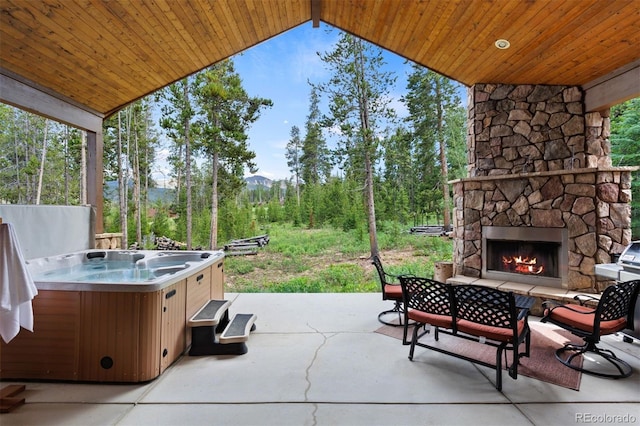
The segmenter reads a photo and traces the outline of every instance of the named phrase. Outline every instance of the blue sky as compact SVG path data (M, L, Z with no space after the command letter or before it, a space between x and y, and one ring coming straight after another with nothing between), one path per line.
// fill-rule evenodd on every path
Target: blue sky
M317 54L331 51L339 36L339 31L321 23L320 28L313 28L310 21L249 49L233 58L237 71L243 79L243 85L250 96L257 96L272 99L274 106L264 111L258 121L254 123L249 133L250 149L257 153L255 161L259 169L256 174L273 179L288 179L291 175L286 163L285 152L292 126L299 126L303 138L306 119L309 112L309 98L311 86L307 82L319 83L329 78L329 72ZM396 87L390 91L393 98L393 105L398 114L404 114L404 108L399 101L406 88L406 75L410 68L403 58L385 50L385 59L388 69L397 73Z

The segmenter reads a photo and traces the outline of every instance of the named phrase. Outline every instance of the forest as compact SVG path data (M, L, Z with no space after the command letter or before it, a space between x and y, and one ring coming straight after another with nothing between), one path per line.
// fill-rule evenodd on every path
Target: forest
M267 108L274 108L274 101L246 93L232 57L175 83L120 110L104 122L104 169L105 195L104 232L123 232L123 247L153 248L155 237L163 236L184 243L185 248L219 248L231 239L260 234L270 224L286 224L308 230L328 226L368 237L372 255L378 252L377 229L401 228L421 224L449 225L451 219L450 180L466 177L466 110L458 96L460 84L423 67L414 64L402 100L409 114L401 119L393 109L389 89L397 77L383 70L381 49L349 34L341 34L337 45L319 55L330 74L328 81L309 82L308 114L303 129L292 125L286 151L289 179L247 188L244 177L258 168L246 133ZM0 203L71 205L86 204L85 136L82 131L0 103ZM614 166L640 165L640 99L632 99L611 109L611 154ZM637 171L632 182L632 223L634 239L640 238L640 183ZM155 181L161 148L169 148L168 171L161 182ZM153 191L161 188L162 197L150 197Z

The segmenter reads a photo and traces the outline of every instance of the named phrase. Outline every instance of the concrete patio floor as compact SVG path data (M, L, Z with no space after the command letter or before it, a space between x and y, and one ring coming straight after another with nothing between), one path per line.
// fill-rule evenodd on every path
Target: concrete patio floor
M126 385L26 382L26 404L0 417L0 425L377 425L562 425L586 423L609 423L640 424L640 342L624 343L621 336L607 336L604 346L611 347L635 369L628 379L612 380L583 375L580 392L521 376L516 381L505 375L502 393L494 388L495 371L466 361L418 348L413 363L407 359L409 349L398 340L373 332L378 328L377 313L390 307L390 302L383 302L378 294L227 294L228 299L236 298L229 312L255 313L258 318L255 331L248 341L249 352L241 356L182 357L160 377L150 383ZM24 383L5 381L0 386Z

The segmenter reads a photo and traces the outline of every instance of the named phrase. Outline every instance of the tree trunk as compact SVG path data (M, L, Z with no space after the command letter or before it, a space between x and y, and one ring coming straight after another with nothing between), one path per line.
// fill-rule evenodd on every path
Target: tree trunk
M136 242L141 245L142 241L141 218L141 183L140 170L139 151L138 128L138 123L139 117L135 117L135 109L131 107L133 117L134 143L133 151L134 151L132 168L133 172L133 185L134 183L133 191L134 213L136 228Z
M191 250L192 246L192 203L191 188L192 184L191 179L191 171L190 134L190 118L186 116L184 123L185 151L186 184L186 227L186 240L187 250ZM189 95L188 80L184 79L184 92L185 104L189 106Z
M44 131L43 144L41 160L40 168L38 185L35 205L39 205L41 196L43 179L45 160L46 162L47 140L48 125L48 121L49 120L45 119Z
M180 197L182 185L182 167L178 166L177 165L176 180L176 184L175 199L176 205L180 205ZM179 146L178 149L177 158L181 159L183 154L182 153L182 146Z
M22 198L21 183L20 176L22 168L20 166L20 161L18 137L18 132L16 131L14 135L14 145L15 161L16 177L17 183L18 203L22 203Z
M434 280L439 282L444 283L453 276L453 262L447 261L442 261L440 262L436 262L434 266Z
M149 152L152 147L150 147L149 140L150 139L149 134L148 124L149 116L149 110L145 108L145 115L143 121L145 140L145 166L144 173L143 210L146 216L148 211L149 193L149 168L150 164L149 159Z
M365 156L366 189L365 187L366 195L367 209L369 233L371 256L379 256L379 251L377 239L377 234L375 212L374 194L373 185L373 168L368 150L365 154Z
M80 186L80 201L81 205L87 205L87 169L86 171L87 163L86 155L87 151L87 138L86 131L82 131L81 134L81 163Z
M218 153L214 151L212 158L212 187L211 210L211 224L209 248L213 250L217 245L218 217L218 189L217 191L218 183Z
M122 235L121 245L124 249L128 248L128 236L126 201L126 187L125 172L123 163L122 128L121 113L119 110L118 115L117 149L118 151L117 165L118 169L118 188L119 200L120 222L120 228Z
M65 125L64 130L65 128L64 141L64 164L65 186L65 196L64 194L65 205L69 205L69 187L70 183L69 166L69 126Z
M440 146L440 156L442 180L443 200L443 227L448 230L451 226L450 219L450 213L449 206L450 200L448 180L448 168L446 152L446 145L444 139L443 130L444 120L442 103L443 103L440 84L439 80L436 84L437 108L437 112L438 116L437 121L437 136Z
M358 40L358 47L356 59L356 69L359 98L359 103L361 126L363 136L365 176L365 184L367 213L369 233L371 256L379 256L379 251L377 237L373 180L373 167L371 157L372 144L371 140L369 116L369 98L367 92L366 83L364 80L364 63L362 41Z

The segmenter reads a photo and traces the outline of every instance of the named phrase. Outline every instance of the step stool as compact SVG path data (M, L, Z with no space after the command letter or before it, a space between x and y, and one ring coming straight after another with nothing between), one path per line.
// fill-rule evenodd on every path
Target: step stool
M247 353L248 349L246 343L251 331L255 330L255 322L258 317L254 314L237 314L229 321L227 312L232 302L224 300L210 300L201 307L191 318L188 323L192 333L192 344L189 352L189 356L216 355L239 355ZM220 338L216 335L221 332Z

